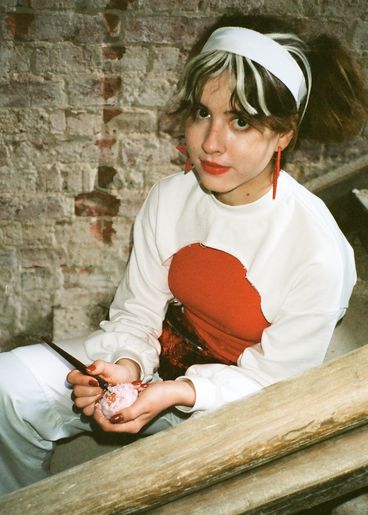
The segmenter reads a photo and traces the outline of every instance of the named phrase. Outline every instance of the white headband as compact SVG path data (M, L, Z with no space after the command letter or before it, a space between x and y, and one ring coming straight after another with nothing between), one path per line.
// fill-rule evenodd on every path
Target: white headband
M269 37L258 32L248 29L240 27L223 27L214 31L209 38L202 49L200 53L221 50L237 54L250 59L255 62L261 65L279 79L289 90L292 94L296 102L298 107L307 93L307 89L305 79L301 69L295 60L284 47Z

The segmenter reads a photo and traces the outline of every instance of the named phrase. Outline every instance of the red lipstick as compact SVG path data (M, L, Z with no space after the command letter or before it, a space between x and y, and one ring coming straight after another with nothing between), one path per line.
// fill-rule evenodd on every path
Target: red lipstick
M202 161L201 159L201 164L204 171L207 173L214 175L220 175L226 173L230 168L231 167L226 167L213 162L207 161Z

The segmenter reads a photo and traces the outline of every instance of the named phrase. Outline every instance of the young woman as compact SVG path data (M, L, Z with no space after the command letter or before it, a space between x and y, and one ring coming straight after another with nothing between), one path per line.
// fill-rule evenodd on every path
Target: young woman
M254 394L266 386L322 363L335 326L345 313L356 277L353 252L325 205L279 167L299 134L323 141L342 140L356 133L367 116L366 98L359 71L337 42L324 36L306 46L294 33L280 28L280 22L263 18L238 18L222 20L199 41L191 55L178 88L174 113L185 123L185 147L179 147L187 156L186 172L167 177L154 186L137 217L134 230L134 245L130 260L110 310L110 319L85 341L63 342L62 347L89 364L90 374L98 374L111 384L139 381L149 383L132 406L108 420L96 405L102 391L94 378L78 372L42 344L19 348L0 356L1 403L0 442L3 493L45 477L54 441L91 428L89 420L72 410L71 387L76 408L107 431L149 434L176 424L191 416L218 408L225 403Z

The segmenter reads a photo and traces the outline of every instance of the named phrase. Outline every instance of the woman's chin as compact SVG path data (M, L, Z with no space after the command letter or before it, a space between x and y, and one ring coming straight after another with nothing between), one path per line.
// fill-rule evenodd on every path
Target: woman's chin
M202 188L206 190L215 194L218 193L218 194L225 193L230 191L236 187L231 184L228 177L225 177L226 174L217 175L213 175L206 173L197 173L197 178Z

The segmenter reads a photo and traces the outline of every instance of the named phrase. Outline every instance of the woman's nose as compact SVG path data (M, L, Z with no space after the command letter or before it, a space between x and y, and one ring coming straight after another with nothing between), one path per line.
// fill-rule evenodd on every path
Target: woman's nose
M217 124L217 125L212 124L208 126L207 131L204 136L202 143L202 148L206 154L223 153L226 145L226 137L224 128Z

